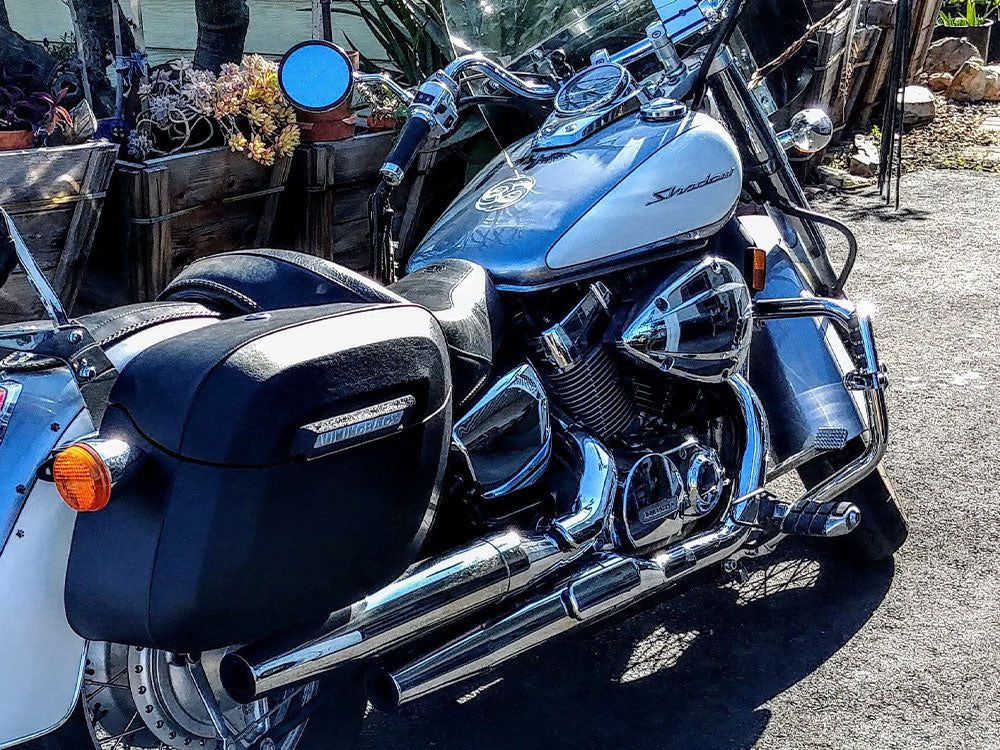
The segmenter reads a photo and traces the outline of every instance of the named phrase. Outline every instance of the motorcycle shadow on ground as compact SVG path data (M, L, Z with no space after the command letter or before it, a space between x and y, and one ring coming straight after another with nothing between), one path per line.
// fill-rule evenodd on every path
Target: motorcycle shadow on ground
M752 747L772 718L769 710L761 706L815 670L860 630L887 594L895 571L892 560L866 569L850 565L820 546L790 544L773 556L747 564L748 579L741 584L721 582L697 588L606 629L587 631L550 643L484 677L404 708L395 716L371 715L362 746L479 750L522 748L595 748L732 750Z

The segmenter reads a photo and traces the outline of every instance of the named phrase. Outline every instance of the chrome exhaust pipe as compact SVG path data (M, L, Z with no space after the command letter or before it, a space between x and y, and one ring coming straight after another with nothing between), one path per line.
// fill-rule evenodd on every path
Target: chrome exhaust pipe
M533 533L514 531L490 535L459 550L424 562L391 584L351 606L346 620L331 616L332 625L303 645L262 654L253 645L227 655L220 666L223 685L232 698L245 704L266 693L311 680L343 664L372 658L410 639L446 625L523 590L591 552L607 526L617 490L616 468L611 456L600 442L584 433L567 432L579 454L582 468L580 484L572 513L553 522L545 532Z
M387 711L483 672L567 631L598 620L622 608L675 585L692 574L729 557L745 544L752 531L764 523L759 492L764 480L768 442L765 416L756 395L742 377L734 377L731 384L742 407L747 437L736 494L725 517L715 528L702 532L645 560L613 554L603 555L559 587L527 603L496 622L473 630L399 670L373 672L367 679L370 700L378 708Z

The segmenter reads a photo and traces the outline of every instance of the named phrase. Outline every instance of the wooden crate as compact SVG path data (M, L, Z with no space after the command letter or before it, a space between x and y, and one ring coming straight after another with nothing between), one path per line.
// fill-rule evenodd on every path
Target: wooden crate
M277 245L331 260L358 271L367 272L370 258L370 244L368 200L379 179L378 173L398 134L387 131L358 136L340 141L320 142L301 146L294 154L288 188L279 204L279 226L275 239ZM405 215L406 200L413 178L409 177L393 194L397 235Z
M242 154L220 147L149 160L143 164L119 161L113 189L118 217L109 216L101 236L107 244L97 256L85 282L84 299L89 308L97 308L153 299L183 268L198 258L238 249L270 244L278 200L287 180L292 159L281 160L271 168L254 163Z
M10 214L36 260L67 308L73 308L80 286L81 277L91 251L118 149L115 145L101 141L78 145L0 152L0 203ZM42 314L42 309L22 272L17 269L0 292L0 324L36 318Z

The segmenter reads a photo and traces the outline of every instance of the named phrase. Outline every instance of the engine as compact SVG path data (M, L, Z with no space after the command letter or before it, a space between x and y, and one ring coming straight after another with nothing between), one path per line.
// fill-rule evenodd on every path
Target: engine
M752 330L750 293L739 270L725 259L705 258L680 266L665 280L629 301L620 299L605 282L593 282L584 295L560 321L542 331L535 341L539 368L557 410L601 439L614 455L621 483L613 532L619 548L640 549L661 545L677 537L716 509L728 486L725 455L731 449L732 429L727 429L725 405L716 387L745 366Z

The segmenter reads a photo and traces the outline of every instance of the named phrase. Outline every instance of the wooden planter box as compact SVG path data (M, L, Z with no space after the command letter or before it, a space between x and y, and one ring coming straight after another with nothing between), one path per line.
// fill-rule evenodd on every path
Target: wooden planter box
M81 276L89 256L119 147L106 142L89 142L79 145L0 152L0 203L10 214L36 260L67 308L72 310L80 285ZM17 269L0 292L0 324L39 318L43 312L22 271Z
M85 282L84 299L89 308L97 308L153 299L183 268L198 258L238 249L265 246L270 244L278 201L288 178L291 159L280 160L274 167L265 167L222 147L154 159L142 164L119 161L113 187L117 217L108 216L101 235L108 245L96 256Z
M338 141L320 142L300 146L293 157L288 187L280 200L278 229L275 238L276 245L325 258L363 273L369 270L370 248L368 200L379 179L378 173L398 134L391 130ZM419 158L409 177L393 194L396 211L396 236L403 241L412 218L406 202L415 180L419 180L421 162Z

